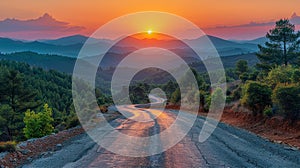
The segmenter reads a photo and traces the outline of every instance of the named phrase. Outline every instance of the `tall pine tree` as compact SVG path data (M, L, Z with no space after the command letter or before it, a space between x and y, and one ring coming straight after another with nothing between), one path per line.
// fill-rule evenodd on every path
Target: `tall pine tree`
M2 105L6 105L5 110L1 109L1 113L5 111L10 111L5 115L0 115L5 118L4 119L6 122L6 130L10 140L14 140L12 138L18 134L20 129L23 125L22 119L23 120L24 113L27 109L31 109L36 107L40 105L41 103L37 101L34 100L36 93L33 91L29 89L24 87L23 80L24 80L19 72L15 70L9 70L11 71L4 72L1 77L0 84L0 101Z
M289 20L287 19L282 19L278 21L277 20L275 28L271 29L267 34L266 37L268 38L268 42L265 43L265 46L259 45L258 46L260 50L260 51L257 55L260 61L260 62L257 66L265 70L269 70L273 67L277 66L278 65L282 65L295 64L297 61L297 56L298 58L300 53L299 50L299 46L300 42L299 38L300 36L300 32L296 32L295 29L295 25L291 24Z

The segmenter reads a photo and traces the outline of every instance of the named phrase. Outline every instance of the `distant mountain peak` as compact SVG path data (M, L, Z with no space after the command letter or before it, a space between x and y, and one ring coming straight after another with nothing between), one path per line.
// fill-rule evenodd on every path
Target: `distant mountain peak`
M52 23L58 24L56 23L63 24L69 24L65 22L58 21L49 14L47 13L44 14L44 15L36 19L33 19L33 21L36 21Z
M81 26L79 26L73 25L67 22L58 20L50 14L48 13L43 13L45 14L38 16L40 17L24 20L18 19L12 18L14 19L9 19L0 20L0 35L6 37L23 39L30 40L55 38L63 36L65 36L73 34L80 34L85 28ZM14 32L19 32L17 33Z
M290 21L292 22L290 23L296 24L300 24L300 15L299 17L295 11L291 17Z
M299 17L295 11L291 17L291 19Z
M47 13L43 13L45 14L40 18L54 18L52 16Z

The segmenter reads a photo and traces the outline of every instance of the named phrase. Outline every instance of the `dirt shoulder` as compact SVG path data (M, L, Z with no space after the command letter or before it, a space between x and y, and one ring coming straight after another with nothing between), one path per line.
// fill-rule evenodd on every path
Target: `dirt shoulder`
M244 112L237 112L233 110L229 107L227 107L224 111L221 121L230 125L236 126L250 131L260 136L268 139L275 142L276 143L281 143L296 147L299 149L300 147L300 121L296 122L293 126L291 126L289 121L284 120L283 117L278 116L270 117L272 118L261 116L256 116L256 117L248 113Z
M20 166L25 163L31 162L34 159L47 155L51 155L54 151L59 150L64 142L76 136L77 135L81 134L85 131L80 127L76 127L71 129L59 132L60 133L50 135L42 138L35 139L31 139L27 141L19 143L15 152L7 153L0 161L0 167L2 168L10 167L8 168Z
M249 113L249 111L245 109L237 108L233 106L226 106L222 115L221 122L237 127L247 130L276 143L285 144L289 145L298 149L300 148L300 121L296 122L292 127L289 123L290 122L285 120L281 117L277 116L271 118L262 116L257 116L255 117ZM166 108L173 109L178 109L178 106L169 106ZM199 115L205 116L208 114L203 112L199 112Z

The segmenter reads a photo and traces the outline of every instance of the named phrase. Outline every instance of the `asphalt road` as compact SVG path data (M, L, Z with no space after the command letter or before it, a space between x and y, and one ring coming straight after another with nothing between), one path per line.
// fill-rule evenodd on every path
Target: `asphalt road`
M91 139L87 134L82 134L63 144L63 148L52 155L35 160L30 164L22 166L26 168L45 168L49 167L53 168L64 167L71 168L98 167L102 168L111 167L175 167L181 168L198 167L281 167L292 168L300 167L300 151L288 147L280 144L276 144L269 141L247 131L224 124L220 123L208 140L203 143L198 142L198 137L204 121L204 117L198 117L188 134L177 144L173 147L162 153L146 157L130 157L118 155L106 150L95 143ZM151 109L152 110L140 108L132 110L133 106L123 106L133 113L130 119L123 117L114 120L109 123L117 130L125 134L134 136L143 137L155 134L166 129L173 123L177 115L177 111L167 110L166 111ZM138 117L139 119L150 120L154 116L160 116L154 120L146 122L132 122L132 118ZM143 144L151 148L155 148L157 144ZM124 146L124 149L133 147L130 146ZM111 145L116 145L113 141ZM118 137L113 138L118 139Z

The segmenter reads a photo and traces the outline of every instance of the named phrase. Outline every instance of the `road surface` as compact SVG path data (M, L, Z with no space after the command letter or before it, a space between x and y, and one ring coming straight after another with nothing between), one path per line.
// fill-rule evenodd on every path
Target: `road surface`
M128 157L115 154L100 147L89 138L88 134L83 134L76 137L64 144L62 149L54 153L53 155L35 160L31 163L22 167L27 168L48 168L52 168L65 167L69 168L98 167L102 168L111 167L171 167L185 168L194 167L284 167L289 168L300 167L300 151L288 147L283 145L273 143L256 135L244 130L230 126L221 122L208 140L203 143L198 142L198 137L203 124L206 119L199 116L187 136L176 145L163 153L152 156L144 157ZM123 106L132 112L133 119L136 116L147 120L151 116L155 116L160 114L157 119L147 122L134 122L129 118L121 117L110 122L115 129L123 133L130 135L143 137L155 134L168 128L176 118L177 112L172 110L168 110L146 109L142 108L131 110L134 106ZM150 148L154 148L153 144L147 144Z

